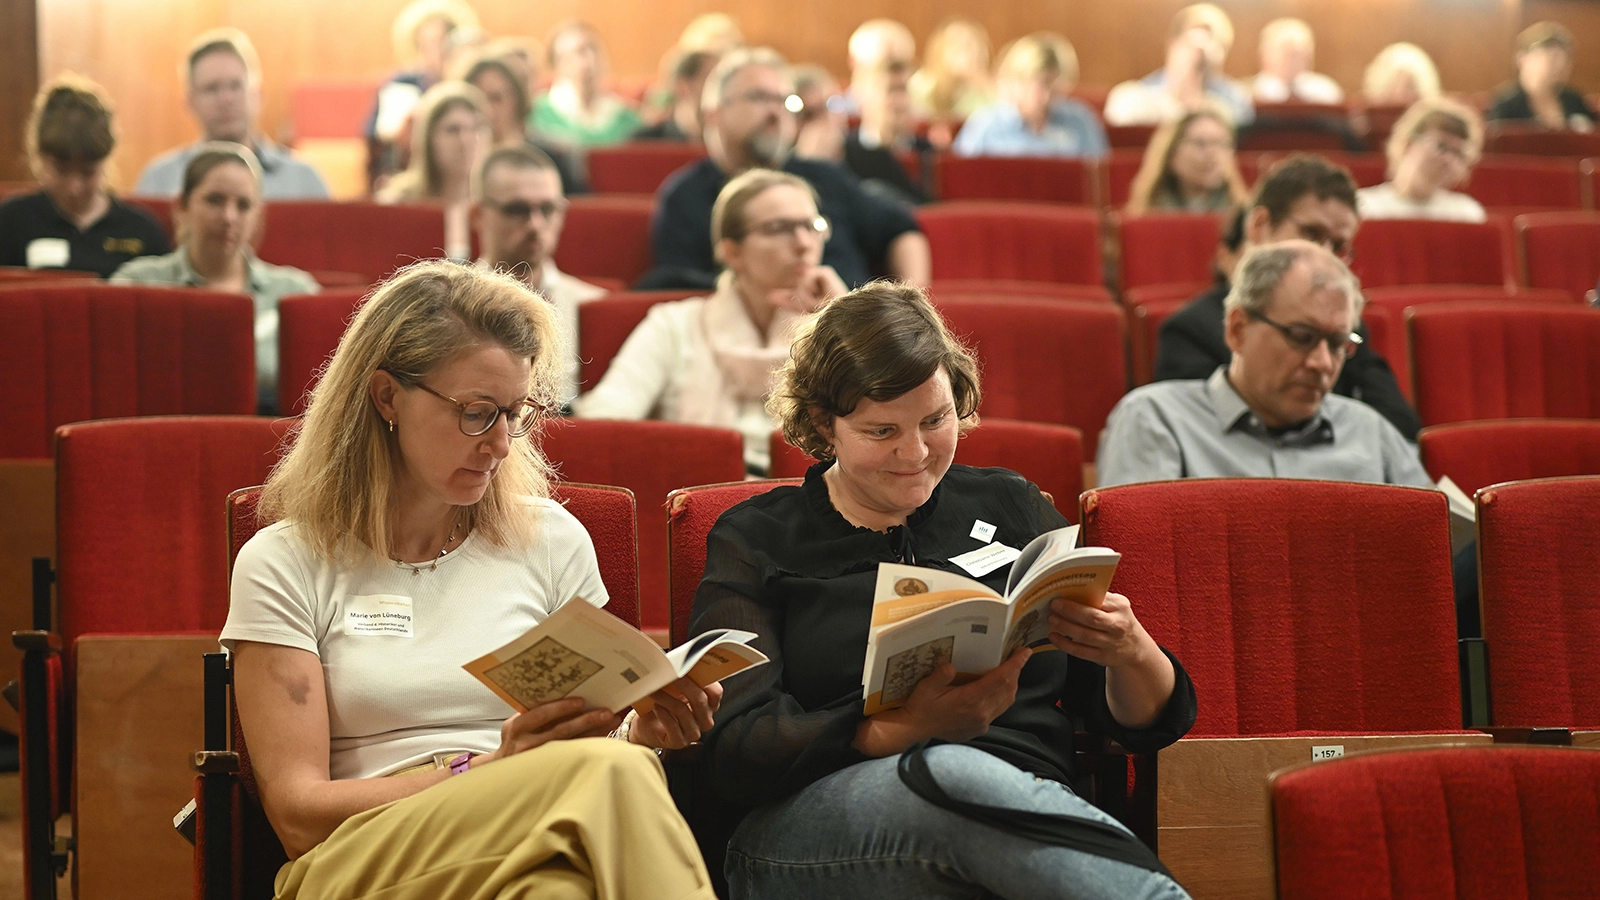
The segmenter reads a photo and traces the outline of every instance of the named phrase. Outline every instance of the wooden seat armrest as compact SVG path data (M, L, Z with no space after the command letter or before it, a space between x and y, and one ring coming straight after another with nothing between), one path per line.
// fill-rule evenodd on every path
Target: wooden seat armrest
M231 751L209 751L203 750L194 752L191 762L191 767L197 772L203 775L220 774L237 774L240 769L240 758L238 753Z
M42 652L60 652L62 645L61 637L53 632L38 630L13 631L12 636L14 647L25 652L37 651Z

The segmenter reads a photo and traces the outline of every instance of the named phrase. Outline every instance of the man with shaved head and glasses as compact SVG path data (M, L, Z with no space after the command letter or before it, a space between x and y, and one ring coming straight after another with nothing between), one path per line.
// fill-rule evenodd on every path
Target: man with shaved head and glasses
M1098 456L1101 486L1192 477L1254 477L1303 478L1432 487L1415 448L1377 410L1357 401L1330 393L1345 363L1362 343L1355 330L1363 302L1358 283L1342 260L1320 244L1297 238L1250 249L1240 262L1224 302L1223 333L1232 358L1203 380L1170 381L1140 387L1123 398L1109 417Z
M1242 220L1222 235L1216 284L1162 323L1154 361L1155 380L1202 379L1230 361L1230 349L1225 338L1223 302L1229 291L1233 259L1244 250L1287 239L1302 239L1322 246L1348 265L1359 225L1355 184L1346 170L1318 156L1297 155L1284 160L1262 176L1249 207L1242 214ZM1362 401L1382 414L1407 440L1414 441L1422 423L1405 398L1387 361L1371 347L1361 344L1345 361L1331 392ZM1355 331L1365 338L1365 328L1358 323Z

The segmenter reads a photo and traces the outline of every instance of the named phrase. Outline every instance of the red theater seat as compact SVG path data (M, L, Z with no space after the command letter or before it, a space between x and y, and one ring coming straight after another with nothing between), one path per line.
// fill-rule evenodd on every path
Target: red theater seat
M576 197L572 199L554 261L562 271L580 277L593 276L614 278L631 285L649 266L651 261L650 224L654 200L650 196L617 195Z
M1575 211L1526 214L1515 217L1514 226L1523 263L1522 272L1525 283L1534 287L1561 288L1580 300L1600 282L1600 213Z
M939 158L937 196L944 201L969 200L1007 200L1053 202L1067 204L1090 205L1095 203L1095 164L1091 161L1073 158L1007 157L963 157L947 154Z
M1531 155L1580 158L1600 155L1600 134L1565 131L1551 131L1536 127L1506 123L1496 123L1487 136L1484 149L1486 153Z
M663 141L645 141L589 149L587 155L590 186L597 193L654 194L674 171L698 161L706 155L703 146Z
M268 262L311 270L329 270L359 274L371 285L383 280L399 268L419 260L439 258L444 255L444 215L439 206L417 204L383 205L369 202L275 201L267 203L263 235L258 246L258 256Z
M1133 382L1135 386L1151 383L1154 379L1155 358L1159 345L1159 331L1165 320L1190 302L1192 296L1181 299L1153 300L1126 307Z
M1033 203L989 201L963 201L923 206L916 211L918 220L931 245L934 279L1000 279L1096 285L1103 284L1098 213L1089 209Z
M287 296L279 301L279 408L284 415L302 415L322 369L336 348L362 300L369 293L363 288L348 288L327 291L320 294Z
M928 287L928 294L936 303L945 296L956 298L979 296L1000 297L1020 297L1040 299L1057 299L1087 301L1110 301L1114 299L1109 290L1099 285L1086 285L1031 281L975 279L946 279L933 281Z
M1383 153L1355 153L1327 150L1319 150L1313 154L1349 171L1358 188L1382 184L1387 178L1387 163ZM1284 152L1267 152L1257 157L1260 172L1265 173L1292 154Z
M0 266L0 287L30 282L52 282L82 280L99 280L97 273L66 269L35 269L17 266Z
M379 85L376 81L307 81L293 85L290 94L290 114L295 140L318 139L360 139L364 137L364 126L374 105Z
M1600 828L1591 798L1600 792L1600 753L1541 747L1477 747L1376 754L1307 765L1279 774L1272 783L1270 816L1274 829L1278 899L1286 900L1515 897L1524 900L1554 900L1584 896L1593 891L1595 859L1600 859Z
M1492 217L1488 223L1472 223L1420 220L1375 220L1363 222L1355 238L1353 269L1364 287L1421 284L1465 284L1514 286L1514 268L1509 226L1503 221Z
M1156 213L1138 216L1115 216L1118 242L1121 248L1120 269L1120 286L1123 291L1150 285L1184 283L1205 283L1211 280L1215 255L1221 232L1221 222L1217 216L1208 214Z
M667 519L671 597L671 643L675 646L688 639L689 618L695 593L704 575L708 534L721 514L738 503L779 486L798 484L796 479L762 479L692 486L673 491L667 498Z
M55 427L69 422L123 416L174 414L252 414L256 407L253 307L248 297L193 289L113 286L96 281L73 281L44 285L20 285L0 290L0 458L47 459Z
M1156 129L1154 125L1133 125L1123 126L1107 125L1106 129L1109 145L1114 150L1121 148L1136 148L1142 150L1147 147Z
M616 292L579 305L579 377L582 391L592 389L602 379L612 360L627 338L647 314L650 307L658 303L700 296L699 292L685 291L641 291L637 292Z
M1513 418L1600 418L1600 310L1576 306L1503 302L1433 304L1408 310L1406 315L1412 356L1417 411L1427 425L1469 420Z
M1583 196L1579 172L1573 161L1540 157L1498 155L1484 157L1473 167L1470 181L1461 189L1487 207L1578 209L1583 207Z
M1510 481L1578 475L1600 475L1600 421L1557 419L1509 419L1466 422L1426 427L1418 436L1422 460L1430 475L1436 479L1447 475L1468 495L1485 486Z
M1127 374L1123 340L1124 314L1112 304L1016 299L944 302L940 309L952 332L976 351L983 375L982 415L1073 426L1082 432L1085 457L1092 460L1107 414L1125 392Z

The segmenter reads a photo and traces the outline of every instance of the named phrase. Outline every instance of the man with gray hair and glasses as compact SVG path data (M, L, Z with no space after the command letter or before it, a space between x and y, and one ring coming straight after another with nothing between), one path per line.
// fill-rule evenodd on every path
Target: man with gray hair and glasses
M1232 359L1203 380L1160 382L1139 388L1122 398L1109 417L1098 456L1100 486L1191 477L1260 477L1320 479L1433 487L1415 449L1380 413L1364 403L1330 393L1344 363L1361 341L1355 331L1363 301L1357 280L1341 260L1322 246L1299 239L1252 248L1239 263L1231 289L1224 302L1224 330Z

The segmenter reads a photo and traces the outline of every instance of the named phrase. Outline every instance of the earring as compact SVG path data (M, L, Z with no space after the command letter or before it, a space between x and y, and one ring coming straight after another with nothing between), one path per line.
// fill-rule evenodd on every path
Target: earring
M394 433L396 428L394 420L388 420L388 424L390 433Z

